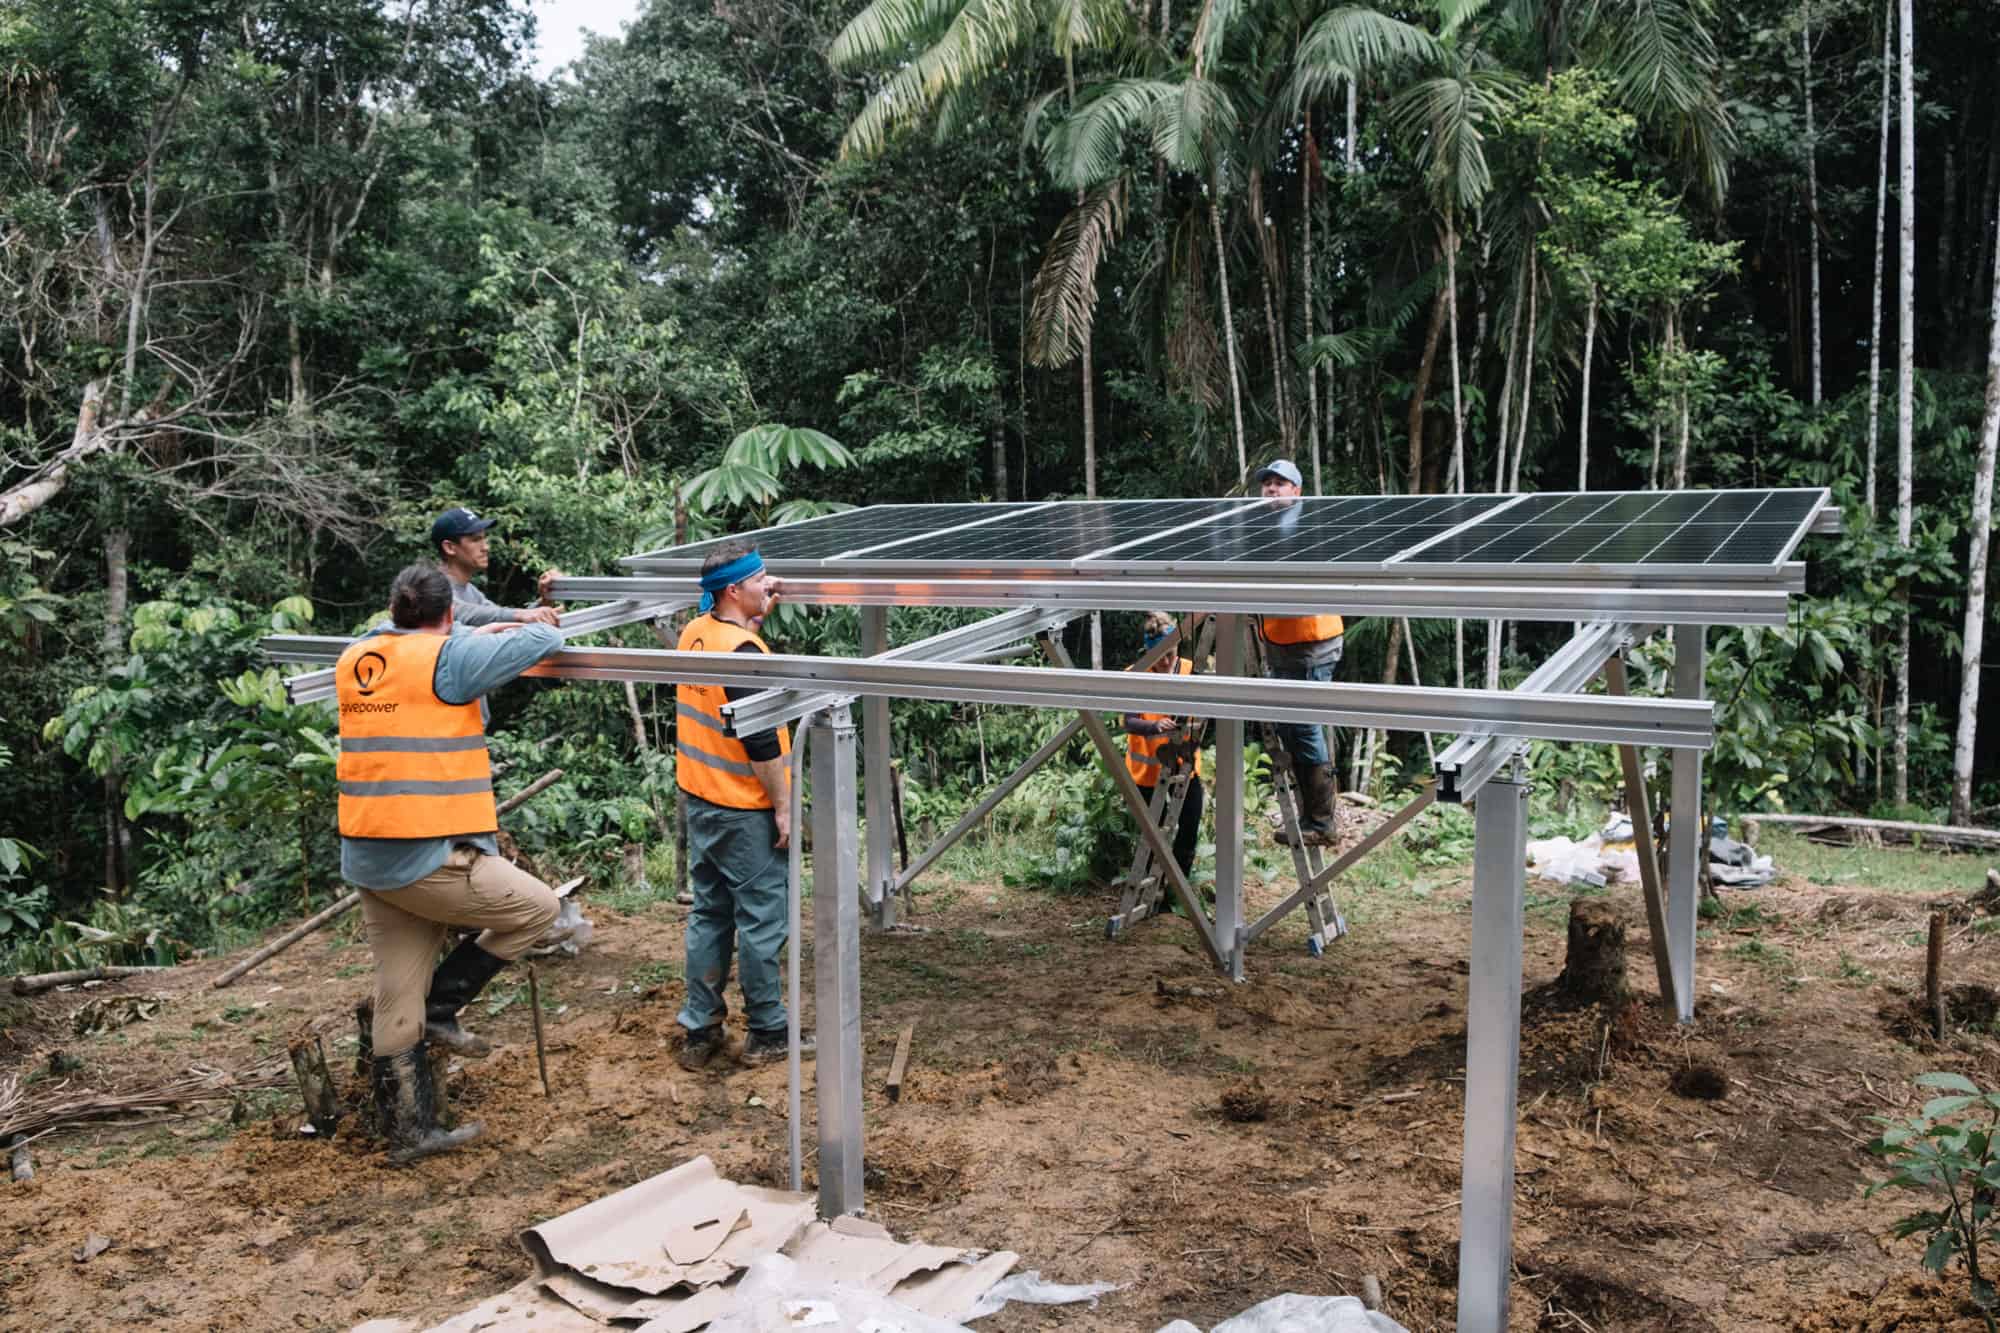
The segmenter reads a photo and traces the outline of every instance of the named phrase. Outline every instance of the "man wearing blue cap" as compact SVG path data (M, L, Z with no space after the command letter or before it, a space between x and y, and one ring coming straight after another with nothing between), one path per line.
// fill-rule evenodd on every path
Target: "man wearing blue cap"
M1263 616L1259 620L1268 673L1275 678L1330 682L1342 656L1344 623L1340 616L1323 614L1298 617ZM1331 845L1338 834L1337 786L1322 726L1278 723L1272 726L1290 759L1300 796L1303 841ZM1251 478L1275 513L1280 528L1298 520L1303 478L1293 461L1278 459L1258 470Z
M790 808L787 729L782 726L746 737L728 734L722 706L758 692L756 687L681 684L676 691L676 779L687 798L691 906L685 930L686 1001L676 1020L686 1031L677 1059L684 1069L699 1070L723 1049L724 991L735 952L748 1027L742 1058L746 1064L765 1064L787 1056L789 1023L778 960L788 937ZM701 612L683 631L676 647L683 652L770 653L757 628L778 599L780 582L766 573L760 555L748 544L728 541L706 558L701 571ZM810 1052L813 1040L802 1036L801 1051Z
M455 622L471 629L494 623L522 623L559 624L560 610L549 597L550 584L561 572L553 569L543 572L538 580L539 606L512 610L492 603L471 581L486 570L490 559L487 532L499 522L464 507L453 507L440 514L432 525L430 539L453 591Z

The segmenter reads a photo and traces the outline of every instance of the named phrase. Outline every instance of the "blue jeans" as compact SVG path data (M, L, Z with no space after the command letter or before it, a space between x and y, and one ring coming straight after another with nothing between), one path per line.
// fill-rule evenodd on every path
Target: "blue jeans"
M1338 637L1328 641L1291 645L1266 643L1267 673L1274 678L1328 683L1332 681L1342 654L1342 640ZM1315 767L1330 763L1330 752L1324 728L1318 725L1274 723L1273 728L1282 744L1297 764Z
M739 810L688 797L691 907L685 929L686 1001L676 1020L691 1032L721 1023L728 1012L723 992L729 978L732 952L740 957L740 983L750 1028L762 1031L784 1030L788 1023L779 958L788 934L789 865L787 852L774 846L777 821L770 810Z

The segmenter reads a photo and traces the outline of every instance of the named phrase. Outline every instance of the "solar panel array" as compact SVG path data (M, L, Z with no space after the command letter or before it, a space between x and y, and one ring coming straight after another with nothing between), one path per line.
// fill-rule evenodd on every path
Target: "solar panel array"
M1773 572L1785 561L1829 498L1823 489L1770 490L1320 497L1277 504L1257 498L869 506L749 534L775 572L881 575L894 571L943 577L1030 572L1148 575L1222 573L1517 573L1545 578L1558 571L1733 576ZM624 563L641 571L691 572L724 538L628 557Z

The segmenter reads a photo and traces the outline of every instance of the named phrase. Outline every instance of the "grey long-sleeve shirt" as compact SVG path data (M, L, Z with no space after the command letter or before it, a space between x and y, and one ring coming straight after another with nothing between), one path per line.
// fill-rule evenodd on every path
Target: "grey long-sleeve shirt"
M516 611L493 603L480 589L468 582L462 583L446 575L452 586L455 624L469 628L474 628L493 623L511 623L518 619Z
M432 687L439 698L449 704L470 704L563 647L563 637L552 627L533 623L505 633L479 635L471 633L455 610L453 631L439 654ZM468 843L491 855L499 854L497 842L491 831L436 838L398 839L342 838L342 878L360 888L381 891L397 889L419 880L443 865L455 843ZM409 632L385 626L373 634L397 634Z

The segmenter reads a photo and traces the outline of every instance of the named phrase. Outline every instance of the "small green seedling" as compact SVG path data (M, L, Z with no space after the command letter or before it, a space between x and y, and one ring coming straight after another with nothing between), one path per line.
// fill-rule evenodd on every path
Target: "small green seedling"
M1972 1295L1990 1333L2000 1329L1994 1312L2000 1301L1993 1282L1980 1270L1980 1247L1996 1235L1995 1204L2000 1195L2000 1155L1996 1155L1996 1130L2000 1130L2000 1092L1983 1092L1972 1081L1957 1073L1935 1072L1918 1076L1916 1084L1947 1094L1931 1098L1914 1118L1869 1117L1884 1129L1868 1149L1892 1165L1892 1175L1870 1186L1868 1194L1893 1186L1941 1197L1941 1206L1922 1209L1898 1220L1891 1229L1899 1237L1922 1234L1927 1238L1921 1266L1941 1274L1955 1257L1962 1258L1971 1281Z

